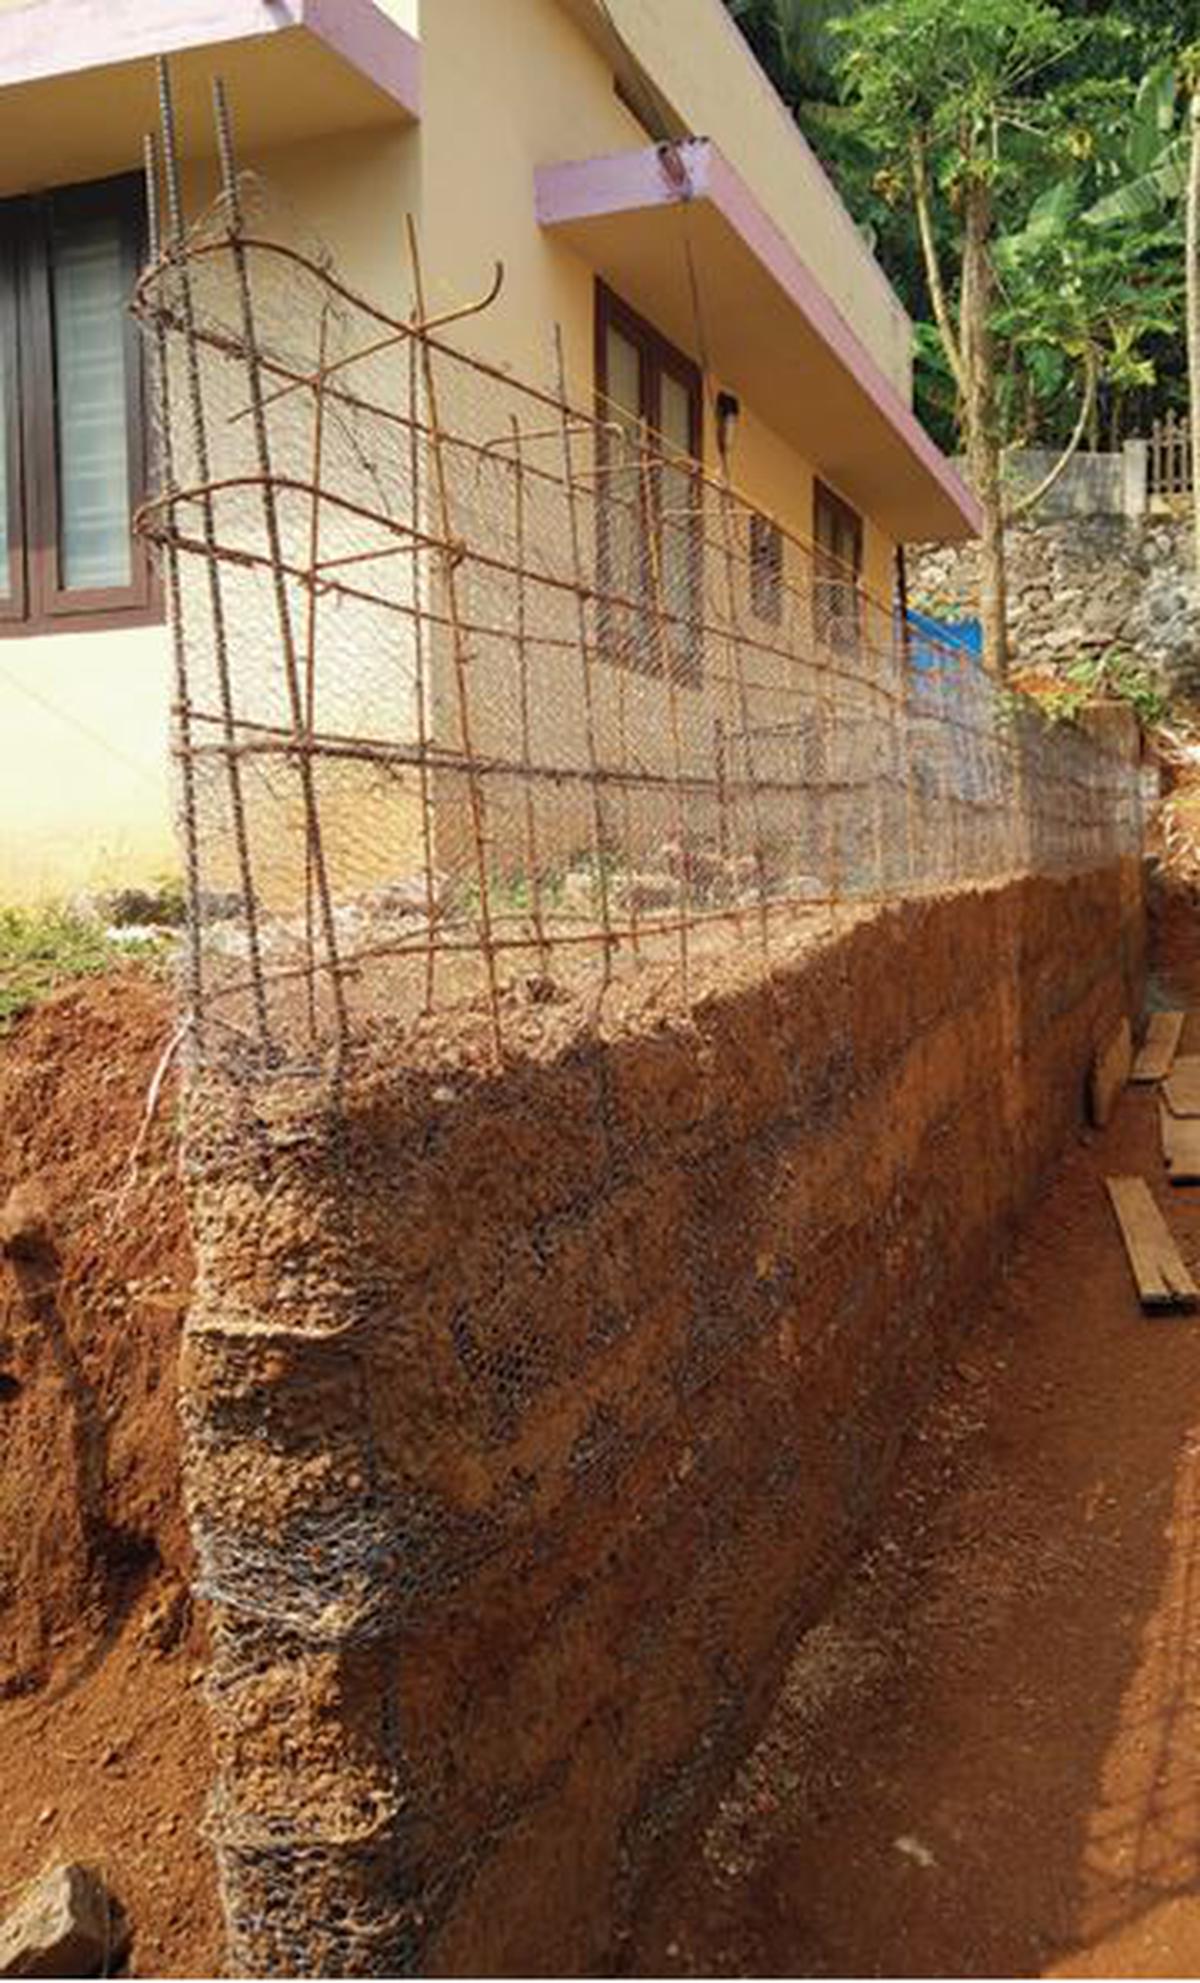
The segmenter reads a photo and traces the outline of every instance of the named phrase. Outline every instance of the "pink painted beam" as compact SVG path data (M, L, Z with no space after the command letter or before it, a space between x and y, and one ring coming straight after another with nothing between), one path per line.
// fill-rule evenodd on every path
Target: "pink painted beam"
M696 139L674 146L663 146L537 167L535 178L535 202L538 221L547 227L673 206L683 202L708 203L735 233L830 352L971 529L977 533L982 520L977 499L944 456L799 255L712 140Z
M33 3L0 13L0 89L89 70L274 34L289 29L304 29L390 96L413 118L420 114L420 45L372 0L37 0Z
M419 119L421 104L421 44L371 0L299 0L303 26L389 95L415 119Z

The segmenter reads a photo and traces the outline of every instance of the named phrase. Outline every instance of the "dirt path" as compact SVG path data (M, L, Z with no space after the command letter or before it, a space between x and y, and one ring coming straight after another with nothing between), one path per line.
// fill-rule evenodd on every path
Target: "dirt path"
M912 1442L881 1530L825 1623L799 1645L767 1728L700 1847L656 1896L633 1957L644 1974L1200 1976L1200 1320L1147 1320L1140 1314L1102 1185L1106 1172L1132 1170L1148 1176L1194 1268L1200 1265L1200 1191L1173 1194L1162 1179L1154 1095L1130 1089L1104 1136L1083 1135L1027 1224L1004 1281L968 1319L962 1355ZM1179 903L1162 913L1154 996L1200 1007L1200 913ZM1190 1020L1183 1049L1200 1053L1200 1013Z

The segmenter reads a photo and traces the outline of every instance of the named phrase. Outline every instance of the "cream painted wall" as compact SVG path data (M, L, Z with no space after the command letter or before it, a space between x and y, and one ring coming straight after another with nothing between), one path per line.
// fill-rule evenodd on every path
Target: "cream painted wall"
M585 262L538 227L533 208L533 172L539 163L646 144L645 132L615 95L610 65L560 0L504 0L503 6L480 7L477 0L422 0L426 110L420 137L424 169L421 228L431 289L437 302L450 305L480 292L496 256L503 257L507 278L500 300L462 341L543 384L552 383L552 327L562 326L571 397L583 407L592 405L595 280ZM666 46L666 28L682 0L610 0L611 10L660 64L654 79L685 98L693 75L697 107L717 113L726 87L749 123L770 123L754 93L756 78L771 93L737 38L715 27L708 0L686 0L688 29L714 71ZM745 389L732 469L739 488L753 504L767 509L806 544L812 537L813 469L773 433L763 410L748 402ZM886 602L892 596L894 543L867 518L864 552L866 585ZM758 166L743 158L756 193L784 168L769 156ZM706 454L709 468L718 467L711 418L706 420ZM758 142L785 154L788 128ZM887 288L868 256L867 289ZM791 170L806 171L805 154L797 151ZM871 306L886 319L886 297ZM709 380L708 402L722 381ZM861 248L847 215L844 224Z
M180 868L169 817L168 758L171 657L168 630L161 628L0 639L0 902L69 896L93 888L150 881ZM333 143L289 148L246 162L260 170L282 207L331 246L348 280L386 305L403 303L408 288L402 261L404 210L418 203L418 157L414 132L369 132ZM184 197L194 214L216 190L211 167L190 167ZM401 722L407 709L390 711L391 721Z
M0 644L0 904L153 879L176 872L179 864L171 833L167 772L169 673L167 644L161 629L149 628L109 634L90 632L43 639L7 639Z
M533 204L534 167L543 162L646 145L646 133L615 96L611 65L561 0L506 0L502 9L481 9L471 0L425 0L421 33L426 62L422 228L433 301L448 306L480 293L496 255L504 259L507 282L498 304L455 335L489 360L544 385L553 384L553 326L562 329L571 398L583 409L593 405L595 273L585 260L537 224ZM671 693L660 675L604 665L592 670L593 723L602 762L627 761L669 772L678 750L686 767L711 777L720 725L727 737L743 734L726 640L710 641L699 683ZM814 468L777 434L743 382L732 466L737 489L755 506L776 516L804 547L812 543ZM792 741L776 750L813 749L829 764L828 710L832 698L846 699L833 677L794 668L772 652L769 629L752 655L751 723L786 732ZM581 687L564 686L562 656L535 680L533 760L581 765L586 762ZM502 757L511 746L512 653L472 652L477 747ZM864 543L866 583L890 612L895 546L867 517ZM563 799L547 832L558 858L587 847L591 828L581 800ZM671 811L642 795L633 834L641 852L651 856L676 830ZM790 580L800 589L787 603L794 636L809 640L804 548L787 550ZM493 834L498 858L520 858L520 834L502 800ZM468 852L439 815L439 862L451 867ZM720 378L706 380L705 462L718 470L711 408ZM795 826L781 816L765 822L767 837L781 850L794 844ZM722 615L723 562L719 555L706 560L706 583ZM693 812L690 830L713 835L717 822ZM582 517L585 559L590 557L591 517ZM726 69L740 59L734 46L719 50ZM644 294L635 300L652 319ZM552 556L565 556L561 535Z
M424 112L420 126L283 149L251 161L297 217L331 246L348 281L399 314L412 304L403 228L406 209L418 214L432 306L461 304L487 286L496 257L506 265L502 297L466 334L482 354L549 384L554 325L562 325L570 393L589 406L593 389L594 276L587 264L537 226L533 205L533 170L538 163L645 144L645 132L614 94L610 64L558 0L421 0L421 19L412 20L417 0L388 0L389 10L420 31L424 52ZM149 877L177 864L168 828L165 767L170 663L166 630L0 641L0 900ZM655 34L683 3L699 49L677 49L656 81L715 136L761 195L772 174L814 213L821 206L801 150L784 157L784 130L772 131L735 41L717 41L708 0L621 0L621 22L648 64L660 59ZM753 503L773 513L803 541L812 537L812 467L782 442L744 392L734 460L735 480ZM866 583L884 599L890 598L892 544L866 520ZM725 89L741 109L721 113L764 126L741 154L735 130L716 122ZM883 307L847 251L846 281L863 283L860 319ZM211 175L197 167L188 190L193 207L212 190ZM392 735L404 720L399 705L372 712ZM661 733L661 711L645 696L643 721ZM707 422L706 453L715 467L711 420Z

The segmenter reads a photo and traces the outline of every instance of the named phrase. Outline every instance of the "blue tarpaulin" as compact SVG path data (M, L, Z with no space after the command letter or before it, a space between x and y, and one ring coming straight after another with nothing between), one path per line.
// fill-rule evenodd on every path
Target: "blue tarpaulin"
M974 619L952 622L944 622L910 608L907 614L908 625L917 638L909 637L909 654L911 665L916 668L928 668L936 665L939 658L936 647L925 645L921 639L960 650L976 659L982 658L982 623Z
M941 788L970 803L982 799L988 788L988 755L984 741L990 738L990 697L983 667L981 627L979 621L945 622L909 609L907 655L910 673L911 771L918 790Z

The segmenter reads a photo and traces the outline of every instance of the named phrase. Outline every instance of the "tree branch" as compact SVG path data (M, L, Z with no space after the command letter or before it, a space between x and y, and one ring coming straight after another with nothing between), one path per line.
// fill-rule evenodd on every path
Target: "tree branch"
M1200 75L1191 64L1189 109L1190 149L1185 214L1186 308L1190 432L1192 441L1193 525L1197 571L1200 576Z
M925 269L935 320L959 394L965 400L968 386L966 362L956 334L946 294L934 232L926 156L922 137L918 134L912 137L910 153L914 202Z
M1056 463L1035 487L1013 502L1006 508L1006 522L1013 522L1033 511L1058 483L1082 444L1096 402L1099 380L1099 364L1095 352L1089 347L1084 355L1085 383L1082 403L1075 429Z

